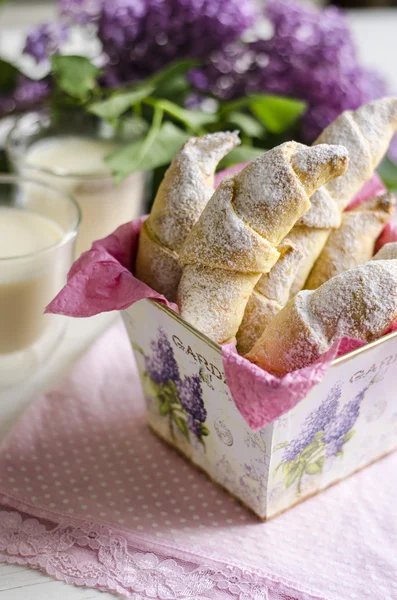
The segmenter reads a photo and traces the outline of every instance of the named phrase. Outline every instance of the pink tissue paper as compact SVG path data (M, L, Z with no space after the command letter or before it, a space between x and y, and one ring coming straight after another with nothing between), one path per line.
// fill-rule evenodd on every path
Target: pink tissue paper
M145 216L119 227L114 233L103 239L93 243L92 249L84 253L75 263L69 273L67 284L47 308L47 312L76 317L88 317L104 312L125 309L141 299L150 298L163 303L176 312L179 308L135 277L133 273L138 245L140 229ZM237 354L234 344L227 344L222 347L222 357L227 383L237 407L251 429L255 430L263 427L290 410L309 393L312 388L322 380L335 357L362 346L362 341L344 338L335 344L314 364L290 373L281 378L275 377ZM355 206L385 189L376 175L352 201ZM390 230L383 243L397 238Z

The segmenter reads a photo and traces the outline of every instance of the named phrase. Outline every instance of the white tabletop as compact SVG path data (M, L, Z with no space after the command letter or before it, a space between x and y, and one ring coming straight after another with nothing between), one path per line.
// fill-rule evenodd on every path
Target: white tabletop
M44 390L60 378L65 371L103 330L114 316L103 315L94 319L70 323L66 338L51 362L35 380L33 384L16 393L13 399L2 403L0 407L0 439L2 439L11 425L28 404ZM397 92L397 67L394 60L397 55L397 10L374 10L370 11L350 11L349 18L363 63L382 71L390 82L391 91ZM0 600L109 600L115 596L98 592L94 590L77 588L58 582L30 569L8 565L0 565ZM11 4L0 17L0 25L8 28L7 44L19 27L48 18L53 14L53 8L46 2L31 2L18 9ZM18 41L15 37L14 47L18 47Z

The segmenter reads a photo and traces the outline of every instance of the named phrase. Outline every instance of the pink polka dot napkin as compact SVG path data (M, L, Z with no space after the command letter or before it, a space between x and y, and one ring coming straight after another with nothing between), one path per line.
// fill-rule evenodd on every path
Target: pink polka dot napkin
M38 568L65 582L112 591L139 600L397 600L397 518L395 512L397 455L390 456L267 523L261 523L236 501L153 435L148 429L140 385L129 343L123 329L118 325L105 334L57 387L42 397L27 410L0 447L0 560Z

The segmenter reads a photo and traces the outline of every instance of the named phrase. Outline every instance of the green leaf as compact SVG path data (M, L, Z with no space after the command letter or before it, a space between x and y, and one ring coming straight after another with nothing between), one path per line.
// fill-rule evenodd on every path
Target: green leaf
M201 424L201 432L203 436L208 436L210 433L209 429L203 424Z
M282 470L283 474L287 475L288 474L294 470L299 466L299 461L295 459L294 460L288 461L282 464Z
M233 149L220 163L218 168L221 170L229 167L243 162L247 162L253 160L264 153L265 151L264 149L250 146L240 145Z
M308 474L318 474L322 472L324 461L324 457L321 457L314 462L310 463L306 466L305 471Z
M276 445L273 449L273 452L277 451L286 447L290 443L287 441L280 443Z
M277 474L280 468L283 464L281 461L274 469L273 472L272 477L274 478Z
M86 57L70 55L69 56L53 55L51 59L54 76L59 87L62 91L76 99L83 101L87 99L89 95L97 86L97 79L101 71Z
M153 85L155 89L154 95L158 97L160 96L169 98L170 96L174 95L176 91L184 91L190 85L186 78L188 71L200 63L196 60L193 59L176 62L169 65L164 69L156 73L145 81L148 83Z
M229 113L236 111L240 111L241 109L248 108L254 96L246 96L232 101L222 103L219 109L219 115L225 118L228 118Z
M343 450L339 450L335 455L336 457L340 457L342 460L343 456Z
M343 442L344 444L350 440L353 436L355 432L355 430L351 430L347 432L343 438Z
M146 139L131 143L118 150L110 155L105 159L111 170L116 181L119 182L132 173L138 171L148 171L156 168L160 166L169 164L175 155L190 136L185 132L171 123L165 122L153 137L149 144L145 144Z
M172 116L174 118L184 123L188 127L198 133L202 133L201 130L203 126L215 123L217 120L217 115L213 113L208 113L198 110L191 110L185 109L177 105L177 104L166 99L153 100L155 106Z
M306 107L305 103L297 100L277 96L265 95L257 95L251 99L250 108L256 117L264 124L268 131L274 134L281 134L290 128L302 114Z
M316 441L321 441L324 435L324 431L322 430L319 431L315 434L314 439Z
M170 405L166 402L160 402L159 408L159 412L161 416L164 416L170 413Z
M390 190L397 190L397 165L393 161L386 157L378 168L377 171L386 187Z
M311 457L320 447L320 443L318 442L311 442L302 450L300 454L300 458L305 459L307 459Z
M303 472L304 466L298 463L295 467L295 468L290 471L284 481L286 489L287 488L289 488Z
M93 103L88 107L88 111L104 119L114 119L120 116L130 108L141 101L146 98L154 91L154 85L143 85L133 90L126 92L114 94L109 98L105 100Z
M256 137L260 138L265 134L265 130L262 124L257 120L250 115L247 114L240 111L233 111L227 114L227 121L235 125L245 134L250 137Z
M175 414L173 414L173 420L178 428L184 436L188 439L189 439L189 432L188 427L186 421L179 416Z
M16 86L19 73L19 71L16 66L9 62L0 58L0 93L4 94L13 90Z

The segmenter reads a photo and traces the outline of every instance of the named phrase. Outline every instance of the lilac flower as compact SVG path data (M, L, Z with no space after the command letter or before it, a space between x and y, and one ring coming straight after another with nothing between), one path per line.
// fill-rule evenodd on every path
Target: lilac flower
M26 39L25 46L23 52L30 55L39 63L47 59L50 55L55 53L59 48L61 44L67 40L69 31L68 27L64 24L50 23L44 23L31 30Z
M100 10L104 0L59 0L59 9L62 17L72 24L85 25L96 20L99 16Z
M308 444L312 442L317 432L324 431L328 423L335 418L338 408L341 395L341 389L340 384L335 384L318 408L310 413L306 418L299 436L290 442L284 451L282 462L286 462L294 459Z
M198 437L202 437L201 422L195 419L194 419L192 415L188 415L188 419L187 424L188 422L188 427L192 433L193 433Z
M271 0L266 3L265 12L273 31L270 39L261 39L248 44L231 44L224 46L221 52L213 53L205 69L196 69L192 74L192 81L199 90L208 91L221 98L236 98L250 93L267 92L272 94L291 96L304 100L309 105L302 124L302 135L307 142L312 142L324 128L346 109L355 109L363 103L384 95L386 87L380 77L373 72L363 69L359 64L353 40L344 14L334 6L321 10L286 0Z
M207 415L202 396L202 391L200 379L198 376L186 376L183 381L178 382L178 390L181 403L186 412L195 420L201 423L205 422Z
M182 58L207 58L212 52L221 50L224 46L238 39L240 35L252 22L254 14L253 0L114 0L110 2L104 2L100 13L98 33L103 45L103 49L109 60L106 79L112 84L140 79L154 72L170 62Z
M365 394L367 388L364 388L355 398L345 405L341 411L330 421L329 421L324 430L324 434L323 441L327 444L344 437L343 436L352 429L360 413L360 406Z
M0 96L0 117L10 113L25 110L44 101L49 96L51 89L48 79L36 80L31 80L25 76L21 75L18 80L16 88L10 93L4 96Z
M333 440L327 445L326 450L326 457L329 457L335 455L339 452L340 452L344 444L344 436L341 436L340 438Z
M160 327L157 340L151 342L152 355L145 357L145 361L146 369L151 379L158 385L169 383L170 380L176 383L179 381L179 370L178 365L174 356L173 350L166 334L162 328Z

